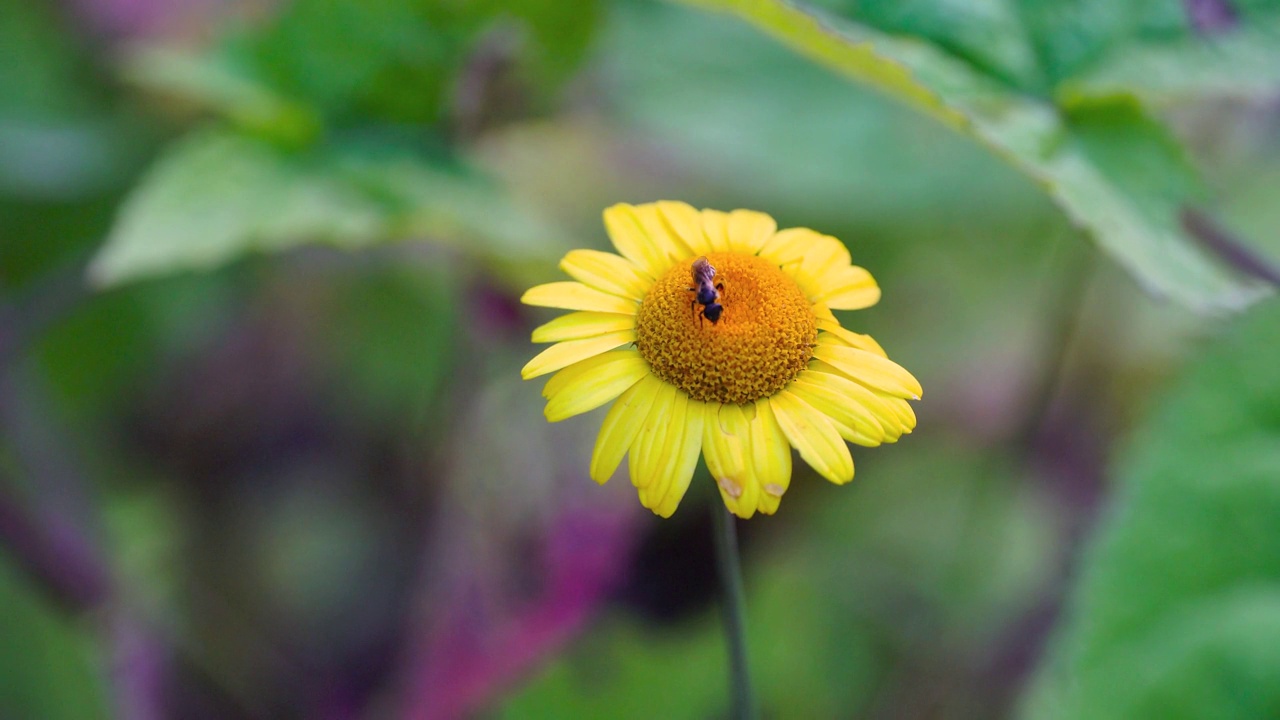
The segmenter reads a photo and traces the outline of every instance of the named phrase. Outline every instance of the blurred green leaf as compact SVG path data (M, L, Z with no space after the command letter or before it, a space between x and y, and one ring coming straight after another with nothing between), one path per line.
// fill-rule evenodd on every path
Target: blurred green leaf
M799 52L852 78L865 83L931 114L954 128L963 129L970 120L962 109L954 106L937 90L938 85L973 84L981 81L966 65L948 57L929 44L905 38L893 38L852 23L841 23L839 28L807 11L778 0L679 0L688 4L735 13ZM993 85L981 88L989 93L997 90Z
M334 386L342 389L343 396L337 401L347 408L366 411L374 421L392 416L398 422L426 413L456 364L457 299L462 293L456 277L424 272L424 268L412 265L331 282L336 293L317 340L322 346L314 354L332 365Z
M1123 2L1108 0L1016 0L1019 15L1031 38L1050 87L1082 70L1113 48L1138 40L1165 40L1187 36L1190 30L1183 4L1177 0L1130 0Z
M156 45L143 47L126 58L123 74L134 83L183 98L219 113L241 127L287 144L297 146L308 144L320 134L320 121L307 106L283 97L254 76L254 68L245 66L230 52L194 54L185 50Z
M1220 181L1224 197L1224 213L1228 228L1245 236L1258 238L1262 257L1274 266L1280 266L1280 233L1275 232L1275 228L1280 227L1280 203L1276 203L1275 189L1280 186L1280 146L1261 149L1251 147L1245 148L1249 153L1248 161L1236 167L1235 172Z
M460 67L467 41L476 28L453 4L426 3L419 0L373 0L365 3L346 0L300 0L290 3L268 29L252 38L252 53L258 69L269 85L315 106L335 121L364 117L403 122L432 122L440 118L448 85Z
M343 175L364 192L388 204L404 233L426 236L496 263L544 262L555 259L573 246L571 237L542 216L537 208L524 204L509 196L502 187L464 165L430 163L392 147L377 149L356 147L341 157Z
M689 180L663 177L653 189L610 191L606 165L596 204L607 204L610 192L648 197L676 194L708 207L741 206L768 209L781 224L817 227L846 241L864 266L878 268L877 278L904 257L918 257L924 264L956 268L950 279L985 277L980 287L1008 293L1005 281L1027 276L1027 262L1039 262L1046 249L1045 238L1064 236L1069 224L1035 184L967 136L940 130L930 117L808 61L744 23L725 22L721 16L671 4L621 5L604 37L601 64L615 69L619 110L627 126L663 145L697 176ZM604 152L588 144L605 141L599 133L568 126L558 129L559 140L527 160L526 183L555 187L542 179L548 162L577 155L608 161ZM949 264L961 258L976 263L974 275ZM997 268L1009 277L993 282L989 273ZM797 108L804 108L804 122L797 122Z
M1280 22L1260 20L1210 37L1186 36L1161 42L1151 41L1130 43L1119 46L1085 71L1063 82L1055 92L1058 102L1067 107L1089 99L1134 95L1150 107L1160 107L1184 100L1235 97L1250 99L1270 96L1280 84Z
M408 152L351 147L326 148L307 153L288 153L265 142L214 128L193 134L170 148L126 202L108 240L90 267L94 281L107 285L131 279L188 270L206 270L226 263L246 253L281 251L309 243L321 243L349 249L414 236L481 242L470 250L518 257L544 254L539 243L553 232L508 202L494 186L455 170L432 166Z
M253 58L264 81L284 94L312 104L337 123L370 118L400 123L436 123L455 110L449 102L454 94L476 90L467 83L488 83L495 78L465 76L471 64L478 62L479 40L505 22L518 27L520 44L505 58L525 67L535 95L552 90L582 58L596 24L598 1L569 3L535 0L446 3L423 0L296 0L264 32L252 38Z
M181 553L181 548L189 547L192 520L171 487L137 484L131 487L113 487L103 495L101 510L105 534L109 541L112 563L126 590L121 591L133 607L150 609L176 606L181 595L179 579L186 560ZM136 468L128 474L129 481L137 482L139 474Z
M112 187L134 162L139 138L119 117L108 113L105 88L110 86L96 75L98 63L63 23L60 8L51 4L0 0L0 115L0 196L11 195L24 201L55 202L86 199ZM10 210L0 208L0 243L10 239L5 227L10 219Z
M245 133L208 128L172 145L126 202L90 273L100 285L183 270L210 269L249 252L282 250L313 241L348 248L421 235L461 243L464 248L507 261L550 254L559 233L506 199L500 189L450 158L429 158L423 147L444 133L416 123L439 123L461 71L477 51L476 40L497 23L513 22L528 35L514 60L529 59L545 83L563 77L584 54L595 24L595 1L571 12L548 13L545 0L516 3L440 4L422 0L299 0L288 5L261 31L229 31L213 49L197 55L153 46L133 56L127 71L135 80L217 111ZM498 78L480 77L474 123L490 110L485 92L504 87Z
M1122 131L1137 144L1125 150L1127 159L1139 158L1144 168L1177 166L1181 158L1168 156L1172 147L1134 105L1080 108L1068 120L1053 105L1031 96L1012 93L960 61L919 40L886 36L863 26L817 16L780 0L683 0L687 3L735 12L794 49L855 80L869 84L971 136L1039 183L1072 221L1085 230L1147 290L1201 310L1240 309L1264 294L1263 288L1230 275L1190 238L1170 211L1195 198L1165 196L1170 186L1147 172L1119 172L1112 162L1091 150L1096 144L1084 130L1124 118ZM1087 116L1096 110L1101 116L1095 121Z
M500 17L507 13L526 23L534 40L534 46L529 51L538 74L546 81L551 82L562 79L575 69L586 53L601 15L599 0L580 0L571 4L559 0L488 0L488 11ZM487 3L475 3L483 7Z
M5 291L31 283L47 273L83 260L99 240L104 228L109 225L116 198L109 198L87 202L40 203L19 197L0 197L0 289Z
M138 143L121 124L102 118L88 119L52 119L30 120L0 117L0 195L9 195L25 201L48 202L79 201L113 191L127 178L120 177L137 163Z
M978 69L1033 94L1054 95L1061 101L1079 93L1093 96L1136 93L1146 101L1164 102L1186 96L1234 94L1259 97L1274 90L1280 66L1276 4L1263 0L1253 10L1238 2L1227 3L1238 19L1236 25L1217 28L1208 36L1196 33L1189 23L1189 4L1171 0L1139 0L1119 3L1109 0L861 0L811 0L813 4L891 34L923 37Z
M819 557L815 563L828 588L824 595L841 598L844 605L875 616L883 628L908 623L898 602L905 597L936 631L932 637L938 648L980 646L997 636L1008 621L1029 606L1048 578L1047 562L1061 534L1048 500L1040 490L1026 485L1016 466L998 455L956 445L941 444L885 449L891 456L860 454L872 468L859 471L860 483L855 494L837 496L821 504L809 522L819 526L814 536L824 540L808 550ZM829 488L818 486L812 493L829 494Z
M4 61L0 63L0 116L17 113L27 116L43 117L63 115L84 111L86 105L82 85L82 51L71 36L58 24L58 8L50 4L25 2L21 0L1 0L0 5L0 48L4 48Z
M100 676L101 660L88 635L54 610L0 554L0 642L0 717L40 720L88 720L107 717L105 690Z
M126 202L111 235L93 263L91 274L98 283L108 284L131 278L181 270L213 268L249 251L282 250L314 239L349 248L369 243L387 232L386 219L375 203L351 190L329 171L308 173L296 158L284 154L264 143L217 130L194 134L169 149Z
M1280 357L1280 303L1259 307L1187 375L1140 434L1120 472L1120 493L1084 560L1065 625L1029 706L1029 717L1046 719L1179 718L1256 718L1280 716L1280 533Z
M211 274L195 278L180 278L128 287L112 292L94 294L35 338L29 350L32 373L38 374L48 389L47 401L68 430L86 438L98 438L103 428L118 428L122 399L153 382L164 370L164 358L192 356L225 327L233 284L226 275ZM79 284L81 278L71 274L66 281ZM103 456L94 456L94 463L107 463ZM79 262L70 271L79 272Z
M1032 42L1025 29L1015 0L816 0L812 5L824 7L842 16L894 35L912 35L925 38L990 75L1010 84L1027 89L1039 87L1044 83Z

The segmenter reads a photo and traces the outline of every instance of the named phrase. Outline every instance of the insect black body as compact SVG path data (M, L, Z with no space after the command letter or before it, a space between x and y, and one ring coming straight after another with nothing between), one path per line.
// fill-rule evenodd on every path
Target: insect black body
M703 305L698 312L699 317L709 319L714 325L720 318L724 307L718 302L724 287L722 283L714 282L716 272L705 256L697 259L692 265L692 274L694 285L687 290L695 293L695 297L691 304L691 310L697 305Z

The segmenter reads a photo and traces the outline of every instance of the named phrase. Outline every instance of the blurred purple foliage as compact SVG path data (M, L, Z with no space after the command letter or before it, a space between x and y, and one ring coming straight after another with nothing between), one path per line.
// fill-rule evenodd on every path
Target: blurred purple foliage
M95 33L114 40L140 40L171 35L198 29L206 22L233 7L247 5L243 0L62 0Z

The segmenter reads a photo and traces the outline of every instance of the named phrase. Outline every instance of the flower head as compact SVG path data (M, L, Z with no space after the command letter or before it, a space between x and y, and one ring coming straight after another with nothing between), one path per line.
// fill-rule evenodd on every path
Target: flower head
M805 228L778 230L772 217L755 211L699 211L681 202L660 202L636 206L618 204L603 213L608 234L620 255L590 250L569 251L559 266L575 280L534 286L521 299L527 304L575 311L536 328L532 341L555 343L527 363L521 374L527 379L555 372L544 388L547 418L553 423L613 402L595 444L589 472L596 482L605 483L629 453L629 472L644 507L669 518L687 490L702 455L727 507L739 517L775 512L791 481L791 447L822 476L839 485L851 481L855 468L846 442L867 446L894 441L914 427L916 419L907 399L919 399L921 387L913 376L890 359L872 338L844 329L830 311L868 308L879 300L880 290L866 269L855 266L841 241Z

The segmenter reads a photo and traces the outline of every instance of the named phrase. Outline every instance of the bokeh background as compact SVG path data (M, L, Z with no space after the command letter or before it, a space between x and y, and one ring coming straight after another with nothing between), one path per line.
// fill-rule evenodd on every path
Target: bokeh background
M551 426L541 416L540 383L519 381L531 329L552 314L517 304L524 287L559 277L555 262L570 247L607 248L599 212L611 203L680 198L700 207L751 208L840 237L885 290L881 304L841 320L876 337L925 387L918 430L897 444L858 452L855 483L835 489L801 466L778 516L741 523L752 665L767 718L1280 718L1280 307L1269 297L1280 268L1280 7L1264 0L906 0L660 2L656 0L0 0L0 718L715 718L727 713L726 664L718 616L705 469L672 520L650 516L623 475L601 489L585 473L600 412Z

